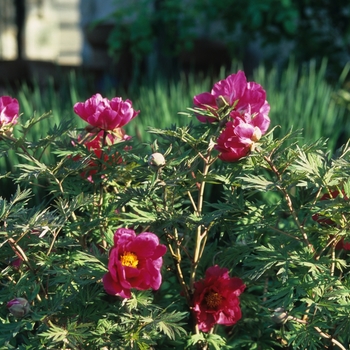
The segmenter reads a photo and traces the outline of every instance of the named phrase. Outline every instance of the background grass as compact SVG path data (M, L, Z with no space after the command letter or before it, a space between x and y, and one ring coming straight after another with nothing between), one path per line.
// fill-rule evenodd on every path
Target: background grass
M187 117L177 113L186 111L187 107L192 107L193 96L202 92L210 90L214 82L242 68L239 63L234 63L230 72L221 71L219 77L215 78L191 74L181 76L176 80L168 81L161 78L135 86L130 87L128 92L111 86L99 91L93 86L91 78L73 71L58 83L49 77L44 87L35 82L30 86L24 84L16 91L7 88L6 93L18 99L20 104L21 119L25 120L35 114L40 115L51 110L52 115L36 126L28 137L35 140L47 135L48 130L64 118L73 118L76 128L82 128L87 124L73 113L73 105L78 101L84 101L97 91L109 98L119 96L131 99L135 109L141 110L140 115L126 126L126 130L129 135L138 137L142 142L154 142L154 136L147 133L148 126L166 128L173 124L184 125L189 122ZM303 67L299 67L291 60L287 68L280 71L276 68L268 70L263 66L259 67L249 79L257 82L263 86L267 93L267 99L271 107L271 127L279 125L275 132L276 136L283 136L291 129L303 129L301 143L314 141L322 137L329 138L329 148L331 152L349 137L350 123L349 112L344 105L339 104L333 97L344 81L350 68L350 64L346 66L336 85L330 85L326 80L327 61L323 60L322 65L318 68L313 61ZM10 152L0 159L0 173L3 174L20 162L14 152ZM44 161L50 163L55 162L55 157L47 150Z
M293 130L302 129L300 143L315 141L322 137L329 139L328 146L332 152L350 137L350 114L346 107L335 99L336 93L343 84L350 68L350 62L344 69L337 82L332 85L326 81L327 62L325 58L319 68L314 61L299 68L292 59L286 69L282 70L275 68L268 71L262 64L249 79L257 82L263 86L267 94L267 99L271 107L270 115L272 127L279 125L275 132L276 137L282 137L292 128ZM127 130L130 135L141 135L142 141L150 141L152 136L145 132L148 126L167 127L172 124L183 125L188 122L188 117L178 114L179 111L186 111L187 107L192 107L193 96L205 91L209 91L216 80L209 77L191 75L187 76L181 76L179 80L169 82L158 78L152 83L145 84L130 91L130 97L133 101L136 108L141 110L138 120L127 125ZM229 73L222 70L218 79L222 79L243 67L235 63Z

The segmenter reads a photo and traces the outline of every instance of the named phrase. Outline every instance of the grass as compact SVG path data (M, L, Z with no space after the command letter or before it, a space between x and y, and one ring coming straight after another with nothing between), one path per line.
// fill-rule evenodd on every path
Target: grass
M279 136L283 136L291 127L293 130L302 129L303 133L300 142L306 142L315 141L322 137L329 139L328 146L331 151L340 146L340 142L345 140L349 136L350 126L349 111L343 106L336 102L335 96L336 92L344 82L350 68L350 63L345 67L336 85L332 86L326 81L327 61L325 58L319 68L313 61L308 64L298 68L293 61L290 61L289 66L284 70L280 74L277 69L273 69L268 72L261 65L254 75L254 80L260 83L266 89L267 97L271 107L270 117L272 125L280 125Z
M276 132L277 136L282 136L292 129L303 129L303 136L300 142L309 142L314 141L321 137L329 138L329 150L334 150L343 133L349 131L349 111L333 99L334 94L345 78L350 66L344 68L344 72L339 79L338 86L331 86L326 80L327 61L325 59L319 68L312 62L300 68L292 60L287 68L280 72L276 69L267 70L261 65L255 72L251 79L259 83L265 88L271 108L270 116L271 120L271 126L280 125ZM166 128L173 124L182 125L188 123L188 117L177 114L192 106L192 99L194 95L210 90L213 84L213 79L206 77L199 77L191 74L182 76L176 81L167 81L161 78L157 79L150 83L131 88L128 94L113 87L108 88L103 94L108 97L119 96L131 99L135 108L141 110L140 115L127 126L126 130L129 135L136 135L144 142L152 142L153 136L147 133L148 126ZM40 87L35 81L32 88L25 84L16 92L10 90L6 92L19 100L23 120L30 117L35 113L40 115L51 110L53 114L42 123L38 124L29 137L35 140L46 135L48 130L54 125L58 125L63 118L74 118L76 127L81 128L86 125L73 111L73 105L78 101L83 101L98 91L93 91L87 78L71 72L57 87L52 78L48 78L45 88ZM14 152L0 159L0 170L2 174L19 162ZM48 150L45 161L51 163L55 161L54 157ZM235 72L242 67L236 63L230 72ZM220 72L220 79L225 77L225 71Z
M299 142L313 142L322 137L329 139L329 149L333 150L340 146L339 142L349 136L350 126L350 114L348 110L334 99L334 95L343 83L350 68L350 64L346 66L336 86L332 86L326 81L327 60L323 60L321 66L317 67L314 61L299 68L291 59L287 68L280 72L277 68L267 71L263 65L255 71L251 80L256 81L264 87L267 93L267 98L271 107L270 115L271 121L271 127L278 125L281 127L276 129L275 136L283 137L290 129L296 130L301 129L303 134ZM138 91L133 91L132 98L136 107L142 110L137 123L130 123L128 132L135 134L131 128L135 127L143 140L150 141L150 135L144 132L150 126L166 127L172 124L182 125L188 122L186 116L176 114L180 111L186 111L186 107L191 107L193 96L205 91L210 91L213 83L210 78L206 77L197 80L195 76L191 75L187 78L183 77L178 81L169 83L162 80L156 80L153 84L141 86ZM237 64L230 72L235 72L242 67ZM225 78L225 72L221 71L219 79Z

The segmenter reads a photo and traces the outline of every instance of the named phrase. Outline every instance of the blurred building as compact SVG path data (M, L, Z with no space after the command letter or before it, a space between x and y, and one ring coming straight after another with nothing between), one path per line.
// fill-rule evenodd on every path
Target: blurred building
M37 60L50 61L58 64L67 65L78 65L81 63L82 41L82 33L80 25L80 15L79 0L23 0L24 8L24 27L21 44L23 53L22 58L30 60ZM0 0L0 60L13 60L18 58L17 42L16 7L22 1L10 0Z
M219 71L221 67L228 67L232 61L232 57L243 57L244 68L249 73L257 66L263 54L259 40L246 40L241 43L239 39L243 31L239 29L232 33L226 30L221 19L205 20L210 11L203 14L204 19L186 20L190 23L187 37L193 37L190 45L184 41L185 35L179 35L178 27L187 27L177 24L185 16L180 5L177 19L174 10L169 17L167 12L160 12L163 0L151 0L147 3L135 0L0 0L0 81L17 81L23 76L31 77L35 68L35 75L43 76L51 73L52 65L69 67L83 65L98 74L107 72L120 80L128 80L136 71L152 76L164 67L171 73L179 66L186 71L194 70L207 71L209 67ZM150 34L145 30L144 46L152 46L146 53L140 49L137 58L134 50L139 41L135 39L135 33L128 29L134 27L143 29L140 17L149 27ZM114 41L121 47L116 55L112 57L107 53L111 47L107 41L112 29L120 32L122 39ZM284 58L291 51L283 49L273 56ZM22 36L18 39L18 28L21 21L23 25ZM177 0L184 4L190 8L191 0ZM116 9L120 10L122 17L112 16ZM148 13L153 13L152 20L147 23ZM36 70L45 66L46 71ZM226 44L231 41L237 44Z

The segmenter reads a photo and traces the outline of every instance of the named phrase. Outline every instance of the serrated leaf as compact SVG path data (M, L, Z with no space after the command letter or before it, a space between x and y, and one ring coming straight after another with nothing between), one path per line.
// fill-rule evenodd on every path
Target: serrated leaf
M267 191L271 190L275 188L275 184L271 181L267 179L260 175L247 175L243 177L238 177L238 179L240 179L244 181L244 187L248 188L252 188L257 190L260 191Z

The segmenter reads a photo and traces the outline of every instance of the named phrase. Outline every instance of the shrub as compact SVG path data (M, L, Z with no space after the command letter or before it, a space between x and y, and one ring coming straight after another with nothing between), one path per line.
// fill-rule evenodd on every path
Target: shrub
M115 107L115 99L98 98L85 109L75 108L76 113L85 120L98 120L98 124L86 126L85 130L75 130L72 118L53 123L48 133L37 141L28 138L31 129L51 117L47 114L21 122L22 116L1 135L2 152L12 149L24 161L18 164L18 172L4 174L18 186L10 199L0 199L1 230L0 319L0 345L8 349L187 349L262 348L314 349L331 346L346 349L350 345L348 252L346 244L349 240L350 153L349 142L331 156L324 139L302 144L296 142L299 133L286 131L284 137L274 137L275 128L268 128L270 99L261 85L247 81L243 73L238 72L214 84L212 90L199 93L194 98L196 107L188 109L187 117L192 118L188 125L149 129L155 140L149 146L134 138L124 137L121 121L125 119L125 109ZM32 189L37 180L46 193L37 205L31 204ZM42 161L42 153L48 146L58 161L50 165ZM136 123L143 113L129 113L129 124ZM131 103L119 97L118 104L130 112ZM222 156L225 152L234 153L237 157ZM20 136L13 136L12 127ZM101 116L110 122L104 123Z

